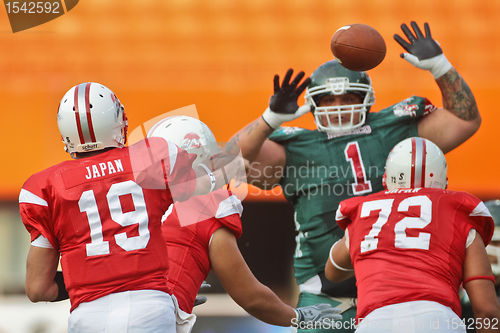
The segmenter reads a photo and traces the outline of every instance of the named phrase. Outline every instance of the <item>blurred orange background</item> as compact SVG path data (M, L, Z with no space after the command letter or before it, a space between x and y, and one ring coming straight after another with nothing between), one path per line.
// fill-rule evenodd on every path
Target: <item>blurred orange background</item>
M469 191L483 198L500 197L500 150L497 144L497 134L500 118L497 102L500 95L500 1L466 0L444 1L428 0L412 1L390 0L351 1L337 0L322 1L316 0L273 1L267 0L167 0L82 0L74 9L59 18L34 28L13 34L4 9L0 7L0 76L0 94L1 176L0 199L15 200L24 181L32 174L70 157L64 152L57 127L56 114L59 100L70 87L80 82L91 81L99 82L111 88L125 105L131 129L162 113L190 104L195 104L201 120L210 126L219 141L226 141L241 127L261 115L272 92L272 80L275 73L283 74L289 67L310 73L322 63L332 58L329 47L330 39L337 28L350 23L365 23L377 29L387 41L387 55L382 64L369 72L376 92L376 103L372 110L378 110L412 95L427 96L435 105L442 106L439 90L430 74L415 68L398 57L402 49L392 38L393 33L400 33L400 24L414 19L420 24L429 22L433 36L439 41L448 58L464 77L474 93L483 119L482 127L470 140L448 155L450 189ZM312 117L307 115L291 124L314 129Z

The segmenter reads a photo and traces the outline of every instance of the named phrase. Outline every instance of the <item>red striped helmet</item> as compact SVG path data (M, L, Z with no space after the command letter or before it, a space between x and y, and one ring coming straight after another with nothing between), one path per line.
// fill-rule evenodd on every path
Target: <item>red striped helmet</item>
M402 141L395 146L389 154L386 162L384 178L385 186L388 190L392 190L400 188L438 188L445 189L447 186L447 164L443 153L437 145L426 139L418 137L412 137Z
M58 125L66 150L69 154L100 150L109 147L122 147L126 144L127 126L127 120L124 109L116 95L108 88L98 83L90 82L85 82L77 85L68 90L62 99L59 106L57 117Z

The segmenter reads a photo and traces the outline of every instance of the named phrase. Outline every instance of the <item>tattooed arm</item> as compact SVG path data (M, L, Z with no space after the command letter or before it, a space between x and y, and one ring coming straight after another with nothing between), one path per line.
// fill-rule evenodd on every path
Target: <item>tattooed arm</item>
M481 122L481 118L479 114L475 99L468 85L457 71L452 67L447 73L437 79L436 82L441 90L443 101L443 107L426 116L419 121L418 128L418 132L419 136L429 139L438 145L445 153L451 151L469 138L479 129Z
M283 146L267 139L274 130L260 117L246 126L234 135L225 147L225 151L236 152L240 148L244 158L248 159L250 163L249 170L247 174L248 183L263 189L270 189L279 183L286 160L285 150Z
M267 125L261 117L260 117L247 125L233 136L225 147L225 151L236 152L238 148L241 150L243 157L252 162L256 159L260 149L267 138L273 131L273 129Z
M429 71L434 77L441 91L443 102L443 108L437 110L420 120L418 126L418 132L419 136L429 139L438 145L445 153L455 148L472 136L479 128L481 120L473 94L464 80L444 55L440 45L432 36L428 22L424 24L424 33L416 22L412 21L410 25L413 31L404 23L400 26L407 39L397 34L393 35L395 40L407 52L399 54L403 59L418 68Z

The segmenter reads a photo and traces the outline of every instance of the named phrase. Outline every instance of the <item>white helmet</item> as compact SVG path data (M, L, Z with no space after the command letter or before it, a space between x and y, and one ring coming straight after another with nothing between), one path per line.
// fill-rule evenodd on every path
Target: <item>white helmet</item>
M189 152L197 155L196 160L192 164L195 165L208 160L220 151L215 138L209 127L198 119L187 116L171 116L158 121L149 131L146 137L160 137L175 144L181 148Z
M85 152L100 150L109 147L122 147L126 144L127 128L127 119L122 105L114 93L106 87L98 83L90 82L86 82L75 86L68 90L60 102L57 118L58 126L67 152L71 154Z
M397 144L389 154L386 162L384 178L384 185L388 190L392 190L400 188L438 188L445 189L447 186L447 164L443 153L437 145L426 139L418 137L413 137L404 140Z

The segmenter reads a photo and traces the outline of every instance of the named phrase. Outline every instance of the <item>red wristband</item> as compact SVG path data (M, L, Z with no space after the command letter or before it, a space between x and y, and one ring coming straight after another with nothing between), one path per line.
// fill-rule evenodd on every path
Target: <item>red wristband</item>
M465 284L470 281L475 280L481 279L490 280L494 283L495 283L495 277L493 276L472 276L474 277L470 277L463 281L463 284Z

